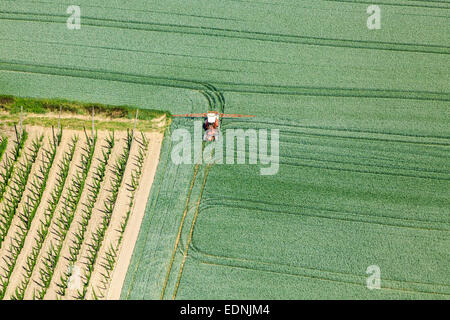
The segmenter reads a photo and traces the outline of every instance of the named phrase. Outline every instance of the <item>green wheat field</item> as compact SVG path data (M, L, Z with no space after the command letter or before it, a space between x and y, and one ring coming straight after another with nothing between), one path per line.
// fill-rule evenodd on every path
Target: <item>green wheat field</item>
M75 3L81 7L81 30L68 30L66 9L72 1L1 1L0 5L0 94L39 98L55 98L116 105L129 105L178 113L203 112L212 109L225 112L257 115L249 120L223 119L222 129L280 129L280 166L277 175L260 176L260 165L175 165L171 159L173 144L170 133L179 128L193 130L193 120L175 118L165 136L158 169L121 295L122 299L450 299L450 1L375 0L281 0L277 1L199 0L80 0ZM381 9L381 30L367 29L367 6L377 3ZM372 265L380 266L381 289L369 290L366 285L367 268Z

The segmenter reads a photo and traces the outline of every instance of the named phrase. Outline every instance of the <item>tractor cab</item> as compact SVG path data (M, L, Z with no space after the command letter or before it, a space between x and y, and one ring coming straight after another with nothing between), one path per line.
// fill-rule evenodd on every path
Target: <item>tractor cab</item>
M220 113L216 111L209 111L205 113L189 114L184 114L172 115L173 117L194 118L203 118L204 122L203 127L205 131L203 138L204 141L217 141L220 131L219 132L220 120L222 118L251 118L256 116L251 115L229 114Z
M215 129L219 127L219 113L217 112L208 112L205 121L205 128L206 130L208 126L213 125Z

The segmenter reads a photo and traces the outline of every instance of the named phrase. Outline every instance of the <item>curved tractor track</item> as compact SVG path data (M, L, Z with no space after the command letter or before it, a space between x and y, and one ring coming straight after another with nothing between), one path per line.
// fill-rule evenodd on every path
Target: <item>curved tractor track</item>
M345 47L393 51L444 54L450 54L450 47L446 46L414 44L415 43L397 43L380 41L354 40L320 37L304 36L285 34L239 30L228 28L206 27L202 26L184 25L126 20L84 16L83 19L83 24L90 26L113 28L120 28L149 31L198 35L204 35L216 37L234 38L292 44L300 44L335 47ZM68 16L57 14L23 12L2 10L0 13L0 19L54 23L65 23Z

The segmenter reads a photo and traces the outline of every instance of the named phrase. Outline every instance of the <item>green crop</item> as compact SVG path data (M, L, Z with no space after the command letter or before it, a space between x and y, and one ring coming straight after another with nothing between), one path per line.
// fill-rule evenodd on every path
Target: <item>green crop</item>
M6 137L0 137L0 163L1 161L3 156L6 150L8 142L8 138Z
M129 182L125 182L126 189L129 193L128 197L129 199L129 203L127 208L127 212L120 225L120 235L116 243L110 243L107 250L102 258L102 260L99 264L103 268L103 272L100 273L102 277L101 282L102 287L98 287L99 292L98 295L92 287L94 299L100 298L104 298L104 290L106 290L108 284L111 279L112 272L114 269L119 250L128 221L133 209L135 201L135 197L139 184L141 178L144 161L147 155L149 143L148 140L142 132L140 139L136 137L133 141L137 142L139 146L138 148L138 152L133 158L133 167L131 175L131 179Z
M2 246L18 208L27 185L32 167L36 159L42 143L43 135L32 142L32 144L24 158L23 162L20 162L16 173L13 177L6 196L3 209L0 214L0 247ZM20 214L19 219L24 223L16 231L12 238L11 242L6 250L6 254L2 258L6 265L7 269L0 277L0 299L3 299L7 287L18 256L24 244L27 233L30 226L30 220L32 217Z
M16 242L17 248L11 257L10 263L11 267L9 275L12 273L16 260L22 249L27 235L30 228L36 212L41 202L42 196L46 187L47 182L50 170L53 164L57 149L58 141L49 141L49 150L43 149L42 157L40 161L41 163L31 182L28 183L29 194L26 199L21 212L18 213L20 221L17 232L13 239ZM16 295L14 298L19 299L23 298L23 294L20 290L16 290ZM2 292L6 292L7 284L3 288Z
M40 288L37 292L34 292L34 297L38 299L43 299L51 282L64 242L75 215L84 187L87 176L92 162L97 136L89 137L85 131L86 137L86 141L85 145L81 147L82 151L80 164L77 164L77 169L72 178L71 184L63 198L62 207L56 220L54 233L56 236L56 240L50 243L50 247L43 259L43 266L39 270L39 276L40 280L39 284Z
M2 211L0 214L0 247L1 247L11 225L11 223L16 213L17 209L27 185L29 176L33 165L36 159L42 143L43 135L32 142L32 144L29 149L29 153L26 153L23 161L19 163L19 167L15 171L15 175L12 176L12 180L9 186L9 190L4 199L4 206Z
M98 255L98 253L101 247L107 230L110 224L119 192L123 179L125 171L130 155L133 139L133 133L129 129L127 132L126 143L122 152L111 169L113 174L110 181L111 182L110 189L106 198L103 203L102 209L98 209L103 215L101 223L92 233L92 239L90 244L89 242L87 257L86 267L84 270L85 281L83 281L83 288L77 294L76 299L85 299L86 294Z
M69 167L73 158L78 139L77 136L73 136L71 141L61 160L57 165L59 170L57 171L56 184L50 195L50 199L48 201L48 205L44 213L44 220L39 220L38 236L34 240L31 251L26 258L26 265L24 268L25 273L19 285L16 287L14 296L12 298L20 300L24 298L25 293L37 262L38 257L45 240L48 234L51 223L58 203L63 191L69 171ZM61 139L60 138L55 141L57 141L56 146L60 143ZM60 136L62 136L62 131Z
M10 179L13 174L15 166L20 156L26 140L29 134L24 130L22 134L18 134L17 128L15 128L16 138L14 142L14 147L11 151L11 155L7 154L4 159L1 165L0 172L1 183L0 184L0 202L3 201L4 195L10 182Z
M105 144L102 148L102 157L99 161L99 165L94 170L93 177L90 184L86 184L88 191L86 200L81 210L82 214L82 220L77 229L74 233L75 239L72 243L69 249L69 256L68 258L72 265L77 261L81 247L82 246L92 213L100 191L105 175L110 156L115 143L114 138L114 131L105 139ZM71 271L66 271L61 275L57 284L59 288L57 292L58 296L64 296L67 288L68 280L72 274Z
M173 143L168 135L165 139L157 172L121 298L136 299L393 299L448 299L450 295L448 271L449 235L449 148L450 142L448 69L450 49L448 43L448 3L444 1L374 1L381 9L381 30L369 30L366 26L368 1L269 1L235 1L225 6L219 0L203 1L166 1L166 12L153 12L151 19L144 13L161 6L161 1L127 1L105 8L104 1L90 0L89 16L82 21L82 30L62 34L61 29L67 19L62 13L60 3L49 2L36 6L23 1L9 1L2 6L0 30L3 35L0 53L0 93L33 97L56 96L81 101L97 101L112 105L130 104L150 109L169 110L173 113L204 112L211 108L221 112L257 115L253 120L222 120L221 129L280 129L280 168L275 176L260 176L260 165L213 165L208 172L205 165L174 165L170 159ZM44 103L16 100L10 96L0 96L0 107L11 118L21 105L37 113ZM366 268L373 264L381 266L382 290L368 290ZM192 129L192 120L175 119L170 129ZM55 110L61 105L71 108L70 103L47 101L48 108ZM3 156L1 173L12 166L5 160ZM101 297L103 293L94 288L93 297ZM73 40L81 51L74 54ZM110 211L111 203L101 206Z

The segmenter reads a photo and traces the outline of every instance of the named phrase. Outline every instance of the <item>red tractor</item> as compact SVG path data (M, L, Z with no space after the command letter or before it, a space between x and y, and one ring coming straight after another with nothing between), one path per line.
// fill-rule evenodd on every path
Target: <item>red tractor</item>
M205 131L204 138L203 136L203 141L216 141L218 137L219 131L220 122L219 119L219 114L214 112L208 112L203 127Z
M191 114L173 115L173 117L199 118L201 117L206 119L203 125L205 132L203 137L203 141L211 142L216 141L219 135L220 119L223 118L243 118L256 117L254 116L248 115L230 114L226 114L220 113L216 111L208 111L210 112L199 114Z

